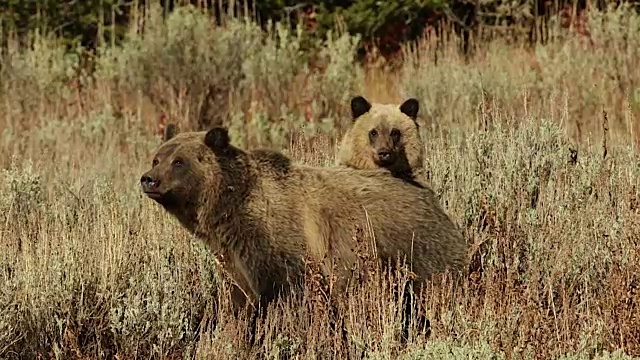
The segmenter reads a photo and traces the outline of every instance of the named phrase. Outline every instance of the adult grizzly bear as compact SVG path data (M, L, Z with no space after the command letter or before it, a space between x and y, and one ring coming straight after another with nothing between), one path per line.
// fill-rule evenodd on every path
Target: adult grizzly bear
M425 146L419 133L419 127L416 120L419 109L419 101L413 98L407 99L400 105L371 103L362 96L355 96L350 102L353 125L343 136L336 160L336 164L362 170L381 168L387 169L396 177L411 181L420 180L424 161Z
M278 152L267 150L244 151L230 144L227 129L217 127L205 132L170 134L155 153L151 169L141 176L141 186L146 195L161 205L189 231L208 243L227 274L252 304L269 302L280 292L303 280L306 256L310 256L320 262L324 275L332 275L336 264L339 278L345 278L357 260L353 236L357 227L368 224L375 235L376 256L382 261L395 260L398 254L406 257L415 275L424 279L447 268L461 271L466 264L466 243L458 229L443 211L432 193L393 177L383 170L355 170L343 168L319 168L292 164L290 159ZM241 304L247 300L240 296L233 299Z

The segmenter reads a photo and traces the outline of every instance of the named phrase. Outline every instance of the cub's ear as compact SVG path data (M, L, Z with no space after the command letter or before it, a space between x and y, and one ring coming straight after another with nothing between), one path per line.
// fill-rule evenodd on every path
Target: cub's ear
M229 148L230 144L230 140L227 128L219 127L214 127L207 132L205 136L204 143L212 150L216 153L225 151Z
M358 118L369 111L372 105L362 96L357 96L352 98L350 106L351 106L352 118L354 122Z
M400 111L415 121L416 120L419 109L419 104L418 100L414 98L410 98L404 102L400 105Z
M165 142L171 139L177 135L179 131L177 127L174 123L170 123L166 126L163 137L163 142Z

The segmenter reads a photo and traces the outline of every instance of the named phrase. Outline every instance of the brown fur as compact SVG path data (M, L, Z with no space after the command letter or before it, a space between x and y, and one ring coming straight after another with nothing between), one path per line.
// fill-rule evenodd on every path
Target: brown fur
M308 256L320 262L324 275L331 275L336 264L338 275L347 275L357 259L353 237L356 227L369 223L374 232L376 249L379 260L395 260L398 253L406 255L414 273L423 279L446 269L462 270L466 263L466 243L457 228L442 210L432 192L413 186L391 176L385 170L356 171L344 168L319 168L291 164L291 160L278 152L267 150L244 151L231 145L226 128L214 128L208 132L180 133L163 143L154 156L153 167L142 176L141 181L145 193L160 204L189 230L209 244L229 276L253 303L260 298L268 302L282 290L302 281L305 270L304 258ZM240 296L235 301L244 301Z
M363 96L356 96L351 101L351 110L353 125L343 136L337 157L336 164L362 170L384 168L390 171L394 176L408 180L415 180L417 175L421 173L423 168L425 147L420 135L416 120L419 107L418 101L412 98L407 100L400 105L390 104L369 103Z

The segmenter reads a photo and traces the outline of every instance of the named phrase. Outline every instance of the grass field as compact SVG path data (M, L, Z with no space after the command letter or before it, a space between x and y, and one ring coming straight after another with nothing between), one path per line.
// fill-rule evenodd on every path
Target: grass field
M393 67L371 61L364 67L354 61L356 39L337 33L310 55L301 52L304 36L278 27L265 38L255 24L233 21L214 29L205 16L183 8L165 22L151 13L144 38L134 27L126 43L90 59L96 72L83 73L84 58L63 51L52 37L34 36L26 46L10 39L0 62L0 359L188 358L337 358L365 354L368 359L550 359L625 359L640 355L640 120L640 18L625 11L588 15L589 38L556 29L556 41L530 50L502 39L483 44L468 63L458 54L454 44L445 43L435 59L434 40L426 38L405 52L405 61ZM434 279L422 299L431 323L430 337L415 331L407 347L399 346L397 308L386 287L369 282L345 303L344 323L351 337L346 345L330 330L325 309L308 290L296 297L276 304L259 328L265 342L247 349L244 321L232 318L213 257L172 218L140 192L138 182L160 140L157 130L164 117L189 130L197 121L230 125L234 142L243 147L268 146L283 150L298 161L324 166L332 164L336 141L348 123L348 99L359 92L373 101L399 101L412 95L419 99L430 184L471 245L469 271L460 287L443 277Z

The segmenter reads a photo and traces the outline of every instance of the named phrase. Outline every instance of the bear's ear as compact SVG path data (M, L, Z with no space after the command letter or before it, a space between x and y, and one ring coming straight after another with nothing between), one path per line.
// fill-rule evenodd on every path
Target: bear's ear
M354 121L361 116L369 111L372 105L362 96L357 96L351 99L351 104L352 120Z
M212 150L216 153L218 152L227 150L230 144L230 140L227 128L219 127L214 127L207 132L205 136L204 143Z
M418 100L414 98L410 98L401 104L400 109L400 111L415 121L416 120L419 109L419 104Z
M163 142L165 142L173 138L178 132L177 126L173 123L168 123L165 129L165 131L163 137Z

